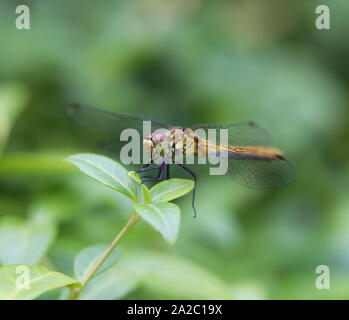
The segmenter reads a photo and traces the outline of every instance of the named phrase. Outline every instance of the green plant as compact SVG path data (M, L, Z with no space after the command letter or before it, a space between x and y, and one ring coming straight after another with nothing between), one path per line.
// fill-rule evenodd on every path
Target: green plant
M88 290L98 283L96 276L103 273L116 263L120 254L116 248L122 238L141 218L148 223L163 236L166 241L172 244L176 241L180 223L180 210L178 206L169 202L191 191L195 185L192 181L183 179L171 179L159 183L149 190L144 184L140 184L141 180L135 172L129 172L117 162L106 157L93 154L76 154L69 157L65 160L77 166L84 173L96 181L126 196L133 201L133 211L128 221L109 246L97 245L84 249L76 256L74 264L75 279L62 273L51 271L41 265L24 265L31 273L23 287L27 284L29 289L19 289L15 282L18 277L18 267L23 265L10 265L0 268L0 299L32 299L47 291L66 286L70 289L69 299L77 299L86 286ZM49 225L41 226L25 225L19 227L11 223L4 226L1 235L6 238L11 236L20 237L24 233L28 242L28 237L32 237L35 241L40 242L43 251L48 245L52 237L45 232L51 229ZM11 251L4 248L0 253L0 258L4 261L20 261L21 257L13 257L13 255L24 250ZM40 251L30 262L34 264L41 258ZM123 282L126 287L133 284ZM41 230L45 230L40 237ZM53 227L51 232L54 233Z

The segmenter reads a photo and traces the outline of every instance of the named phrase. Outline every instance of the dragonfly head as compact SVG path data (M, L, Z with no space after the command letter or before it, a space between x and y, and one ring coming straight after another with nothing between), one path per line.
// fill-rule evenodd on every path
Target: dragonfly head
M162 144L166 139L166 138L165 134L158 132L152 132L144 137L143 142L143 148L146 153L150 155L152 154L153 150L154 149L158 146Z

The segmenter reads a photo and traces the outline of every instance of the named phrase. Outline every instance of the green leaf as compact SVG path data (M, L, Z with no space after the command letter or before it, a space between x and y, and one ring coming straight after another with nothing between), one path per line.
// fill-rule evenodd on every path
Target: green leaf
M48 224L39 224L31 222L25 223L19 220L8 219L1 222L0 233L0 261L3 265L22 264L30 264L34 265L38 263L45 254L55 235L55 230L53 226Z
M143 198L143 203L151 203L152 201L152 196L150 190L144 185L146 184L142 184L141 178L139 176L135 171L131 171L128 173L130 177L140 185L141 185Z
M178 206L174 204L166 202L154 202L150 204L134 204L134 208L141 217L147 222L155 229L160 232L167 241L172 244L176 241L179 229L180 221L180 210Z
M147 252L141 252L125 253L118 263L113 268L115 274L121 274L124 281L136 279L141 290L146 297L161 297L164 299L232 299L233 297L230 285L221 278L201 265L193 262L185 258L172 254L147 250Z
M184 179L179 179L175 178L173 179L166 180L157 184L151 188L151 192L153 200L157 202L162 201L170 201L177 198L182 196L191 191L194 187L194 182L190 180Z
M134 182L129 178L127 170L117 162L109 158L102 156L94 154L76 154L66 158L66 162L67 161L77 166L81 171L89 176L93 179L102 184L125 195L134 201L136 201L137 197L137 191Z
M61 273L49 270L42 266L16 265L11 265L0 268L0 300L24 300L33 299L50 290L69 285L80 285L80 283L74 279Z
M88 274L91 270L96 264L108 247L108 245L103 244L101 245L97 245L86 248L79 252L76 257L74 263L74 267L75 277L80 281L84 280ZM94 276L96 276L110 267L116 262L120 255L120 250L114 249L107 259L98 270Z
M130 292L134 290L139 284L139 276L130 274L128 270L122 270L116 269L117 264L109 269L93 278L86 286L82 291L79 296L79 300L104 300L118 299L122 298Z

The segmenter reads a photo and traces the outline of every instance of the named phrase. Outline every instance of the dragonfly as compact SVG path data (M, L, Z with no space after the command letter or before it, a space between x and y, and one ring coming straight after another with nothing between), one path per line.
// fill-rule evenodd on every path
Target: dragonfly
M91 135L92 143L97 146L116 154L116 146L120 144L120 135L123 130L129 128L135 129L142 134L144 121L150 121L153 131L142 137L143 152L147 153L150 157L150 162L144 165L135 172L147 175L141 176L142 183L162 181L170 178L170 165L177 165L194 178L194 184L192 200L192 207L196 218L195 198L197 185L197 174L185 164L174 161L175 156L181 153L187 156L189 152L196 156L208 156L212 153L219 157L221 153L228 158L228 172L231 179L239 184L252 189L264 189L284 186L292 181L294 177L294 168L286 159L280 150L271 146L271 136L268 131L251 121L227 124L195 124L187 128L175 126L165 122L148 117L114 112L86 105L76 103L68 107L68 114L79 126L83 126ZM216 139L208 139L206 135L196 135L198 129L206 133L213 129L218 130L225 129L228 134L227 144L219 144ZM167 129L166 133L159 133L159 129ZM156 172L153 177L147 174L152 171ZM182 133L178 143L178 132ZM169 146L164 149L164 145Z

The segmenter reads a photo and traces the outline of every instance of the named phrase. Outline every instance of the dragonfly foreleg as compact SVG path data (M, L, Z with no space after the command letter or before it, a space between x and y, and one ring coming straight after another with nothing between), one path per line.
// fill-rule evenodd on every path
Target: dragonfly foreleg
M139 173L141 173L147 171L159 169L161 167L161 163L159 166L151 168L147 168L152 164L152 162L148 164L146 164L139 169L134 172Z
M135 172L140 173L141 173L154 170L158 170L159 171L156 176L145 176L141 177L142 179L147 178L159 178L161 175L161 169L163 165L163 162L158 165L158 166L150 168L147 168L152 164L148 164L144 166L140 169Z
M146 178L155 179L159 179L162 173L162 172L161 168L160 168L156 176L144 176L140 177L143 179Z
M167 165L166 168L166 176L165 180L171 179L170 178L170 165ZM158 179L159 179L162 173L160 169L156 177ZM144 178L156 178L153 176L142 176L142 180Z
M144 180L142 179L148 177L141 177L142 180L142 184L146 182L157 181L163 181L165 177L166 168L169 167L167 166L169 165L164 162L162 162L159 167L158 166L159 171L158 175L155 177L149 177L152 179Z
M194 179L194 187L193 191L192 206L194 211L194 215L193 218L196 218L197 216L195 206L195 197L197 182L197 177L195 173L191 170L185 166L181 164L177 163L178 167L179 166L188 172Z

